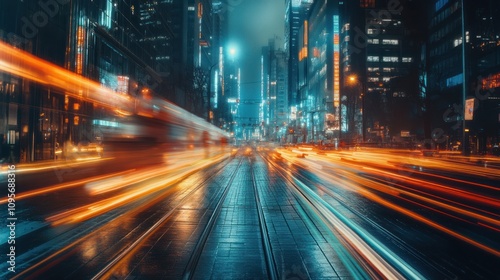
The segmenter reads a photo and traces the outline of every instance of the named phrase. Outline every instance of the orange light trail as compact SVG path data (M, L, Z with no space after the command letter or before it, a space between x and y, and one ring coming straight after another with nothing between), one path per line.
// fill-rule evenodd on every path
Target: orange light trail
M137 176L143 181L151 179L154 176L158 177L152 182L144 182L125 192L103 200L66 211L46 218L54 226L69 223L74 223L86 220L97 216L101 214L129 203L160 190L164 189L178 182L187 176L207 167L229 156L223 153L212 158L198 161L182 169L171 170L163 167L150 170ZM139 184L137 178L132 178L127 181L122 179L121 186L129 186L132 184ZM161 175L169 175L167 176L159 176Z
M115 173L98 176L93 177L74 181L66 183L57 184L52 186L25 192L16 195L16 200L26 199L26 198L38 195L47 194L56 191L64 189L78 186L94 181L102 180L129 173L135 171L135 169L130 169L132 170L128 170ZM6 203L7 199L0 200L0 204Z
M102 86L98 83L81 76L56 65L39 58L27 52L23 51L1 41L0 42L0 71L4 71L11 74L44 84L50 85L64 90L67 95L86 101L95 103L107 108L115 109L117 107L125 111L133 111L134 107L134 103L130 96L116 93L112 90Z
M396 169L392 162L438 167L443 170L449 170L455 173L456 164L463 165L463 163L456 163L452 164L440 162L439 159L426 159L410 158L399 155L395 156L385 152L356 152L352 153L344 152L336 152L327 157L311 153L304 159L298 158L294 152L284 149L277 150L289 164L294 164L313 171L315 175L323 178L335 186L354 191L371 200L410 217L495 255L500 257L500 251L484 244L403 207L388 201L370 191L369 189L396 197L406 202L412 203L455 219L468 223L473 222L462 218L456 214L473 219L477 225L496 231L500 231L500 214L488 211L467 204L466 201L472 202L496 209L500 209L500 200L494 197L490 197L455 188L451 186L410 177L411 174L423 174L438 178L471 185L490 190L499 190L492 186L440 176L410 169L405 170L387 171ZM486 173L490 176L500 176L500 171L490 168ZM470 166L478 171L473 174L485 175L480 167ZM451 198L458 198L464 202L455 201ZM353 157L346 161L342 159L347 157ZM450 213L440 210L445 209ZM442 197L436 194L442 194ZM406 173L410 175L402 175Z

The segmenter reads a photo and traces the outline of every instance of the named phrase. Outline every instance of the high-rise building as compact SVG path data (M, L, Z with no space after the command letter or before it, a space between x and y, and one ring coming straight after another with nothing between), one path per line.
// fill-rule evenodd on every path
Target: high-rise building
M301 105L303 98L301 93L299 65L301 60L304 58L304 53L307 51L301 43L303 39L303 29L301 29L308 14L313 1L311 0L297 0L299 1L286 0L285 7L285 31L284 50L287 55L289 65L288 68L288 96L289 110L291 114L289 132L294 134L290 136L292 142L297 142L299 137L297 136L301 133L295 131L300 125L300 118L297 118L297 113Z
M390 141L387 137L400 135L402 130L417 132L404 112L398 111L399 116L394 115L396 109L400 106L412 95L416 95L418 88L410 89L396 89L394 85L396 78L407 77L415 63L416 50L412 44L412 39L402 22L402 6L396 6L391 9L390 5L391 1L377 1L374 8L365 9L365 31L367 36L366 57L366 72L365 121L365 128L370 129L369 138L384 142ZM407 123L399 123L406 118Z
M301 101L304 114L307 123L308 137L307 141L332 141L340 138L340 100L341 96L340 87L341 74L340 69L341 58L340 53L340 39L341 23L340 6L343 1L315 1L306 20L308 29L307 33L308 41L307 45L308 49L307 60L307 93L301 93L302 100Z
M259 100L261 113L259 119L259 123L263 125L264 132L262 134L266 139L274 141L286 141L287 130L289 123L288 80L288 61L286 52L279 48L276 50L275 39L270 39L268 45L262 48L261 63L261 96L262 100Z
M175 0L164 0L162 1L140 1L139 8L140 22L142 35L139 40L145 48L151 49L151 56L155 70L161 74L164 86L167 90L162 95L181 105L185 106L188 110L194 111L202 116L209 114L208 102L209 90L206 85L196 89L192 84L196 80L208 81L209 77L213 79L214 72L212 66L218 62L218 45L213 44L221 42L213 36L218 34L219 28L213 8L212 1L204 0L191 0L187 1ZM197 67L203 70L195 70Z
M270 125L269 106L269 95L270 63L270 46L263 46L261 53L261 88L260 86L261 93L260 95L261 101L259 109L259 123L263 124L265 128Z
M279 127L278 139L284 142L288 130L287 130L289 123L288 78L288 61L286 53L283 50L279 49L275 51L274 55L271 59L271 70L270 105L270 109L273 113L272 121Z
M427 85L426 92L429 98L431 127L433 132L433 143L441 148L460 147L465 153L472 152L483 153L489 151L491 147L498 144L500 136L498 100L500 53L500 28L498 15L500 8L497 1L484 0L480 1L458 0L437 0L430 3L428 10L430 15L429 34L427 45Z
M234 119L230 112L227 94L228 84L227 75L228 71L227 67L230 61L230 57L226 43L228 35L228 10L224 1L212 1L213 27L211 38L212 63L209 70L211 73L211 109L213 112L213 117L212 122L216 125L229 132L234 132Z
M415 125L418 114L415 108L418 95L416 63L417 49L402 19L403 6L393 1L374 0L370 1L352 1L344 5L341 36L342 59L341 66L342 76L341 85L342 91L341 112L341 130L347 140L360 139L360 131L365 141L388 142L391 138L401 135L401 131L421 132L419 127Z
M296 111L295 125L293 131L295 135L294 142L302 143L307 141L307 130L309 118L307 117L310 104L308 104L308 58L309 54L308 43L308 37L309 31L308 24L308 20L304 20L299 29L298 44L298 61L297 65L298 83L298 89Z
M182 45L182 40L178 40L182 32L182 19L183 3L171 1L170 2L162 1L142 1L136 8L134 5L134 13L138 13L141 36L137 39L144 47L150 50L150 57L154 64L154 69L166 76L170 74L175 67L182 65L180 60L182 56L179 50Z
M298 67L299 55L298 40L300 35L299 30L306 16L313 1L311 0L301 0L295 1L289 0L285 0L285 31L284 50L287 55L289 65L288 76L288 96L289 106L296 106L298 102Z
M363 129L363 106L362 102L365 95L366 87L366 61L367 41L365 29L365 12L364 8L373 7L375 1L363 1L359 3L356 1L349 1L344 4L342 11L343 16L341 24L341 34L340 38L341 44L341 62L340 66L342 77L341 81L342 95L343 95L341 104L343 108L341 118L342 137L347 141L362 141Z

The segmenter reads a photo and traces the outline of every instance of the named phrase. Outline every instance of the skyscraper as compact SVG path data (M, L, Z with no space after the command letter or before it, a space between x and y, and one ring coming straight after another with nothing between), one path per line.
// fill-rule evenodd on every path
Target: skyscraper
M298 1L286 0L285 9L286 7L285 16L285 31L284 50L287 55L289 65L288 82L288 99L290 107L298 104L298 65L299 57L298 55L299 51L298 46L299 30L306 16L313 1L311 0L300 0Z
M416 80L417 74L410 78L411 73L416 73L416 59L417 49L402 19L403 6L392 1L373 1L350 2L344 5L344 17L342 21L342 82L342 106L341 125L342 131L347 138L355 137L363 129L364 140L383 142L389 141L388 137L400 135L401 131L411 131L416 134L420 128L414 125L417 114L410 101L416 102L418 91L416 83L410 89L408 80ZM405 83L399 81L406 78ZM362 109L362 118L359 115Z
M315 1L310 10L307 20L308 53L307 54L307 93L301 92L302 100L304 111L307 116L308 137L308 141L314 141L323 140L331 141L340 137L340 79L341 75L340 70L340 64L341 60L340 51L340 7L341 3L338 1Z
M500 7L496 1L485 0L479 1L457 0L439 0L431 2L427 8L431 16L429 26L428 51L426 60L428 74L427 92L430 102L431 126L434 133L433 139L435 144L443 148L450 148L450 145L459 145L464 152L485 153L500 140L498 99L500 54L500 28L498 14ZM474 100L472 108L466 106L466 100ZM469 115L465 115L468 108Z

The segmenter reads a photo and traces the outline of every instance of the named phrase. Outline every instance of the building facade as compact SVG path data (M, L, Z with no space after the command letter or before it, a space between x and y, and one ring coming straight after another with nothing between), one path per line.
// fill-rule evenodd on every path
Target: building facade
M498 80L499 66L500 26L498 14L500 7L496 1L441 0L432 2L427 8L430 15L428 45L428 50L426 59L427 67L427 92L430 104L431 126L436 135L433 139L434 144L443 149L460 149L465 153L487 153L492 151L494 147L498 145L500 132Z
M320 141L324 142L339 141L340 135L340 81L341 77L340 64L341 60L340 51L340 23L341 19L340 10L341 2L337 1L315 1L311 7L307 19L307 90L301 92L301 101L302 115L305 119L308 133L307 142L314 142Z

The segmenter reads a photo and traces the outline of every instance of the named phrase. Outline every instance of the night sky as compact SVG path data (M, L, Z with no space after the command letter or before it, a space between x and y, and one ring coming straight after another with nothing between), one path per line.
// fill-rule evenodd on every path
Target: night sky
M283 48L283 43L285 23L284 24L285 1L281 0L227 0L230 13L229 26L229 43L235 45L238 51L237 59L241 66L242 86L241 91L242 99L248 98L253 99L260 97L260 65L261 47L268 45L269 38L276 38L276 48ZM257 117L257 106L245 105L240 105L240 117Z

